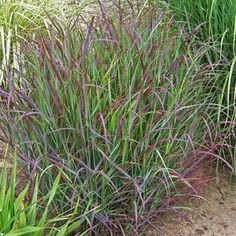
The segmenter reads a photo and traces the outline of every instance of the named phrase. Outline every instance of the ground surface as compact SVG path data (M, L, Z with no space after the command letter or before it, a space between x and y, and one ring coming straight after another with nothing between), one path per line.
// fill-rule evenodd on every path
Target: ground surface
M209 201L197 199L192 199L188 201L185 205L192 208L194 211L188 211L187 218L178 216L171 214L166 216L162 219L163 223L161 227L162 232L155 230L151 230L147 232L146 236L192 236L236 236L236 183L235 179L231 177L230 173L225 173L220 175L219 185L216 184L216 179L207 184L204 188L203 196Z
M0 140L0 174L3 167L6 165L8 173L9 178L10 178L13 165L13 153L12 149L10 145ZM17 163L17 184L16 195L17 195L26 187L29 182L29 174L27 173L25 164L22 161L18 160Z

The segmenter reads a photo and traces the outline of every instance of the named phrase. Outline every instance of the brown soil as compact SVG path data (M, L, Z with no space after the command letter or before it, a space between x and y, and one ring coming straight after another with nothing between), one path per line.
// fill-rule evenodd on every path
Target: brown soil
M11 146L7 143L4 142L0 140L0 174L2 169L6 164L9 179L10 179L12 167L13 167L13 157L12 153L13 153ZM21 160L17 160L17 182L16 195L17 195L26 187L30 180L29 175L26 170L27 169L25 165Z
M159 222L161 222L160 230L149 230L145 236L217 236L232 236L236 235L236 183L235 179L231 177L230 173L225 173L219 175L219 185L215 179L208 183L204 188L204 192L202 195L205 199L205 200L198 198L191 199L184 205L192 209L187 211L182 210L177 214L170 213L165 215Z

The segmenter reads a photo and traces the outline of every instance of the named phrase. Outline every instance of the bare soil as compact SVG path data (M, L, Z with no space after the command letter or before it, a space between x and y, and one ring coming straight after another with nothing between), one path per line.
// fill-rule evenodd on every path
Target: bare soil
M178 214L168 213L160 220L161 224L159 228L161 230L153 229L149 230L146 234L146 236L216 236L232 236L236 235L236 182L235 177L232 177L232 175L226 171L226 173L220 174L219 178L215 179L210 182L204 187L204 191L202 195L205 199L195 198L188 200L185 204L185 206L190 208L193 210L183 210L178 212Z
M6 165L9 179L10 179L12 167L13 167L13 152L11 147L9 144L4 142L0 140L0 174L3 167ZM17 161L17 182L16 195L17 195L26 187L30 180L30 177L26 170L27 170L26 166L25 165L22 161L18 160Z

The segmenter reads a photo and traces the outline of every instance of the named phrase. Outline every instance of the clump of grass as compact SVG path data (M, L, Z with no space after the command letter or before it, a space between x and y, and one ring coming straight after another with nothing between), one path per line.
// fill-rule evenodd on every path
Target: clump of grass
M75 24L73 28L63 30L54 22L55 28L49 32L50 36L26 45L24 49L25 54L24 71L21 71L21 89L11 84L10 90L1 89L0 93L3 100L1 106L3 124L8 127L11 132L13 139L17 141L22 151L21 155L31 166L35 170L42 171L49 166L53 166L51 173L43 178L43 191L49 192L58 173L57 168L63 169L67 177L63 178L64 188L54 201L59 213L73 208L77 199L81 199L75 210L78 216L85 215L83 224L75 229L76 234L81 234L86 230L91 233L104 234L105 231L122 233L128 232L138 236L140 227L149 223L154 216L174 204L178 197L189 194L191 189L195 194L195 190L191 185L191 173L205 160L212 161L216 157L221 158L214 153L220 144L215 144L209 125L204 121L209 111L208 96L202 86L208 76L208 66L200 64L205 54L205 48L198 47L194 42L187 40L189 38L185 31L172 29L173 17L150 6L139 11L119 8L116 17L110 17L104 11L101 17L94 17L88 25L86 34ZM187 185L188 191L183 191Z

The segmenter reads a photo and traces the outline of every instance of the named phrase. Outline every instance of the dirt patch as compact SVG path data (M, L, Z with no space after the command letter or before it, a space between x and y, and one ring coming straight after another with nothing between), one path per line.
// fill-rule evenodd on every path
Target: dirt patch
M160 220L162 223L159 230L149 230L145 236L157 236L161 235L168 236L231 236L236 235L236 182L234 178L229 173L225 173L219 175L219 182L215 179L208 183L204 188L204 193L201 195L207 200L203 200L198 198L191 199L184 205L193 209L192 211L188 210L189 211L183 210L176 214L167 214Z
M9 181L12 172L13 162L13 152L12 148L9 144L4 142L0 140L0 174L2 169L6 164ZM16 195L17 195L26 187L30 180L30 177L26 170L27 170L25 163L18 159L17 162L17 182Z

